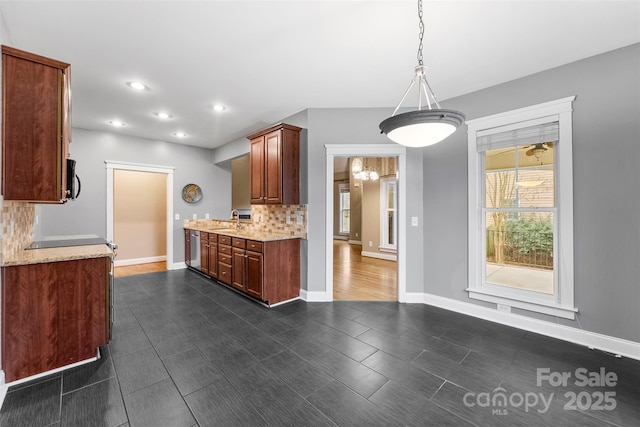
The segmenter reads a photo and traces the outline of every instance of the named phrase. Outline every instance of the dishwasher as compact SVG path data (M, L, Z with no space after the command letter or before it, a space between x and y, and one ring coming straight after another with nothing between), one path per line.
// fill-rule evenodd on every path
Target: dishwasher
M190 253L191 257L190 262L191 260L190 267L191 267L199 271L201 270L200 241L200 232L196 230L190 230Z

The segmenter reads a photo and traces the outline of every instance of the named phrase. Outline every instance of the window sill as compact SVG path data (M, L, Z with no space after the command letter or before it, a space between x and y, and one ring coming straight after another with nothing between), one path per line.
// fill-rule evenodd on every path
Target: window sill
M504 305L511 307L563 318L573 320L575 320L575 315L579 310L576 308L571 308L558 305L550 305L523 301L509 298L468 288L465 290L469 293L469 298Z

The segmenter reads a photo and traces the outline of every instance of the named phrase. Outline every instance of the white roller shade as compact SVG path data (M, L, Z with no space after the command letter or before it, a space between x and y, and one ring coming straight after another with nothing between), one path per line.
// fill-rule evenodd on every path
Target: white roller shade
M477 133L477 151L480 152L496 149L541 143L553 141L556 144L559 138L558 121L517 128L507 130L499 128L495 128Z

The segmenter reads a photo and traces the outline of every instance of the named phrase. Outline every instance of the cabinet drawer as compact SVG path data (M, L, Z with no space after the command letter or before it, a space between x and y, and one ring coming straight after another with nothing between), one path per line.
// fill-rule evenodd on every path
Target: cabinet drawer
M235 238L235 236L232 240L232 246L238 248L242 248L243 250L246 246L246 240L241 238Z
M223 263L219 263L218 268L219 269L218 274L218 279L224 283L229 284L231 284L232 275L232 271L231 266Z
M231 246L220 244L218 244L218 252L221 254L225 254L230 255L232 254L232 250Z
M262 242L248 240L246 244L246 249L249 250L256 252L262 252L262 246L263 246Z
M222 235L218 235L218 243L226 245L231 245L231 238L230 236Z
M209 239L209 233L200 231L200 235L201 241L208 241Z
M214 243L218 242L218 235L215 233L208 233L209 237L209 242L213 242Z
M218 257L219 262L224 263L230 265L232 264L232 257L233 256L222 253L220 253L219 252Z

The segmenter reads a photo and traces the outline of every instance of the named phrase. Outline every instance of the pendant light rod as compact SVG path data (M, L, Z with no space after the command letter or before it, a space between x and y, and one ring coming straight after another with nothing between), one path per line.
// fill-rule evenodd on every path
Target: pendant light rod
M415 68L415 74L410 84L390 117L382 121L379 126L381 133L385 133L393 142L412 147L421 147L434 144L444 139L454 132L465 120L464 114L454 110L442 109L435 94L426 78L427 67L423 64L423 49L424 27L422 4L422 0L418 0L419 36L417 55L418 64ZM408 94L416 83L417 80L418 86L418 109L396 115ZM423 96L426 104L423 108Z

